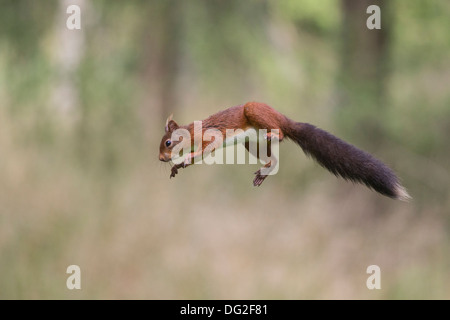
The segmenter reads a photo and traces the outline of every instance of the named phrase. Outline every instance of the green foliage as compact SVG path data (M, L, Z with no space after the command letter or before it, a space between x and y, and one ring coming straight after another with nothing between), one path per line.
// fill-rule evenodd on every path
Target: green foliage
M300 1L288 0L286 1L272 1L271 3L274 9L279 12L282 17L297 24L299 30L306 30L320 35L333 34L337 31L340 20L340 11L339 2L335 0L316 1L312 0Z

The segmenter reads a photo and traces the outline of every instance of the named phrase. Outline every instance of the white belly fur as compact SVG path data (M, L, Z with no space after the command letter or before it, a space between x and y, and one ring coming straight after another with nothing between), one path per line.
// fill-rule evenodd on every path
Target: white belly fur
M249 141L253 142L257 142L258 140L258 132L253 128L249 128L244 131L242 130L237 130L232 134L226 135L224 138L223 147L239 144L243 143L245 142L247 137L248 137Z

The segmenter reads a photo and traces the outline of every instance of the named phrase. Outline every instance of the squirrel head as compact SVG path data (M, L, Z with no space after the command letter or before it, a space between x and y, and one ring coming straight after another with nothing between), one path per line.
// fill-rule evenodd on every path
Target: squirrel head
M173 119L172 121L173 114L171 114L166 121L165 128L165 133L162 138L160 143L160 147L159 160L162 161L167 162L171 160L171 152L173 147L181 141L172 141L172 134L175 130L179 128L179 126Z

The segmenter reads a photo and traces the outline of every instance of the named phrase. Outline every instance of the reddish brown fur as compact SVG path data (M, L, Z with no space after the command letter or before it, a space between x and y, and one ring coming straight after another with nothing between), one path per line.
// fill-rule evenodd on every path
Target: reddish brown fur
M269 133L271 129L278 129L280 133L279 139L281 142L284 137L283 128L288 124L289 120L283 115L266 104L257 102L249 102L244 105L235 106L218 112L210 116L202 121L202 134L207 130L212 128L221 131L223 137L226 137L226 129L240 129L245 130L250 128L259 129L266 129ZM167 149L163 142L170 138L172 131L178 128L183 128L188 130L191 135L191 145L194 145L194 123L183 126L178 126L175 121L172 120L168 123L174 123L177 125L172 127L173 129L166 133L161 141L160 150L161 155ZM203 141L202 145L202 149L206 148L210 141Z
M250 102L245 104L232 107L214 114L202 121L202 136L207 129L218 129L225 138L227 129L240 129L245 130L250 128L259 129L266 129L268 133L273 129L279 129L279 141L282 141L284 137L288 137L297 143L307 155L311 155L320 164L334 174L348 180L363 183L380 193L393 198L407 200L409 196L392 170L380 161L369 154L345 142L325 131L306 123L296 122L288 118L264 103ZM179 142L174 142L170 147L166 147L165 143L171 136L173 131L178 128L187 129L191 135L191 146L194 146L194 123L179 127L175 121L169 120L166 132L161 141L160 148L160 161L170 161L170 150ZM203 155L203 151L212 142L204 140L201 150L196 150L190 154L191 158L184 163L173 166L171 176L174 177L178 172L178 168L185 167L192 163L194 158ZM257 170L254 185L259 186L267 176L262 175Z
M244 107L244 113L249 124L249 126L253 127L256 129L266 129L269 133L271 129L278 129L280 134L279 139L283 141L284 135L284 128L289 121L286 117L277 111L266 104L255 102L248 102Z
M203 132L212 128L220 130L224 137L226 134L226 129L240 129L245 130L252 127L256 129L266 129L269 131L272 129L279 129L282 135L282 128L288 120L285 116L269 106L263 103L254 102L250 102L244 105L234 106L214 114L202 121ZM193 123L184 127L187 129L193 134Z

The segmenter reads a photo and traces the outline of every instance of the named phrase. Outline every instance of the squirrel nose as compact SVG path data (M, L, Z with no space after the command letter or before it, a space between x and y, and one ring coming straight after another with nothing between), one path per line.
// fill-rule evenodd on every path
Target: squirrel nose
M163 155L159 155L159 160L161 161L165 161L165 159Z

